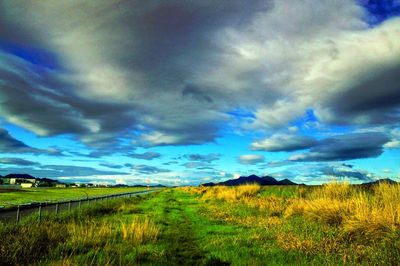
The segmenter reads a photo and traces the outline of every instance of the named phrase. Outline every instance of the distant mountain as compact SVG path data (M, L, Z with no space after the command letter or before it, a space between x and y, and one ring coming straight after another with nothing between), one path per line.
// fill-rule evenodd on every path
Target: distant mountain
M256 183L264 186L269 185L297 185L297 184L287 179L281 180L283 181L278 181L274 178L270 176L258 177L260 176L255 175L251 175L249 176L242 176L236 179L231 179L223 182L215 183L211 183L213 182L203 184L203 186L213 186L217 185L232 186L236 186L246 184Z
M36 179L36 178L28 174L9 174L4 177L6 178L19 178L32 179Z
M280 185L297 185L299 184L295 183L288 179L284 179L280 181L279 180ZM306 184L302 184L300 185L304 185Z
M364 183L365 184L377 184L384 183L393 184L397 184L399 183L391 179L385 178L387 179L380 179L372 182Z

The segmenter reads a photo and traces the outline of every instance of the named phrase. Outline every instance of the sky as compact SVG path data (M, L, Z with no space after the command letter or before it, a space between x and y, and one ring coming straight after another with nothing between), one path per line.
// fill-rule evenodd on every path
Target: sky
M286 178L298 183L319 184L334 180L361 183L383 178L400 179L400 0L282 0L278 1L266 0L202 0L184 1L166 0L130 1L112 0L16 1L0 0L0 174L25 173L38 177L54 178L66 182L84 182L111 184L129 184L196 185L207 182L218 182L246 175L272 176L279 180Z

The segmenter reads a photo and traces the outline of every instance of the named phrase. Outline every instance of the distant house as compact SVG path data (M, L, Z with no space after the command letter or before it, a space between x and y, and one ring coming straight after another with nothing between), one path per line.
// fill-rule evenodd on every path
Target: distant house
M31 188L33 185L33 183L21 183L21 187L24 188Z
M68 186L65 184L61 183L57 183L56 186L58 188L65 188Z
M16 185L15 184L27 183L25 182L27 181L23 178L10 178L9 180L10 184Z

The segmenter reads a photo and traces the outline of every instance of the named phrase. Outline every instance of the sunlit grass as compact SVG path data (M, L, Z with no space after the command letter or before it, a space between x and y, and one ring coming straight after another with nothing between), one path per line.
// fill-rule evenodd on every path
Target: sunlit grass
M216 186L211 189L206 190L203 194L202 199L206 200L209 199L220 199L229 201L233 201L243 199L249 197L255 196L260 190L261 186L257 184L245 184L247 185L237 186L228 187L222 186Z
M244 226L250 228L262 228L275 235L274 240L281 248L290 251L299 251L308 256L332 256L326 261L359 262L380 263L384 261L391 262L400 260L400 195L400 185L383 183L372 186L356 186L345 183L334 182L323 186L313 187L272 187L249 189L248 185L241 187L216 187L189 189L190 193L198 193L201 199L208 201L208 207L202 210L201 214L215 221L223 221L228 224ZM250 191L244 197L237 191ZM255 236L255 239L262 239L262 234ZM288 189L291 193L285 193L284 189Z
M0 262L6 264L30 264L46 258L46 261L64 265L87 264L112 264L121 259L115 254L123 254L129 247L134 248L156 241L160 230L155 223L148 217L131 216L131 209L127 206L135 206L136 199L123 199L95 205L58 216L49 215L40 221L33 217L27 219L18 225L9 224L0 227Z
M143 197L104 202L57 216L45 215L40 223L32 217L18 225L7 225L0 228L0 261L5 264L96 265L224 265L228 263L234 265L343 265L396 265L400 263L399 185L382 184L371 186L355 186L347 184L334 183L329 185L311 187L285 186L261 187L257 185L248 185L236 187L188 187L176 189L167 189L160 193Z

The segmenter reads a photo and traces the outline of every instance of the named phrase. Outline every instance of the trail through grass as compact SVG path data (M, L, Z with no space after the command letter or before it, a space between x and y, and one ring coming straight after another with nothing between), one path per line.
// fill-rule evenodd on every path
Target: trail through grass
M166 258L167 262L173 265L186 265L201 264L205 259L204 251L200 247L196 238L196 228L194 228L193 220L193 215L189 215L190 208L186 202L182 203L182 199L178 200L176 196L176 191L170 190L168 192L164 193L157 199L159 206L162 210L161 215L159 218L162 225L164 225L162 228L161 240L165 242L166 246Z

